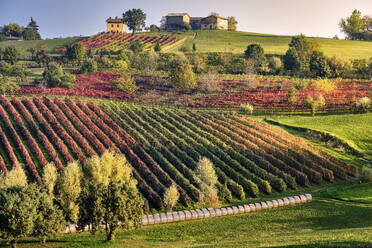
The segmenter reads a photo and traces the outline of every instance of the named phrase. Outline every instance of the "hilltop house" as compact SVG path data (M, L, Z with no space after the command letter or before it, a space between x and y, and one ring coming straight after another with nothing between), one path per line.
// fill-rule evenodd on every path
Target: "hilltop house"
M227 30L228 28L228 22L227 18L215 15L211 15L207 17L191 17L186 13L171 13L166 16L166 24L165 26L166 30L176 30L183 29L185 24L190 24L192 29L195 30L199 29L208 30L217 30L215 29L223 30Z
M110 17L106 20L107 24L107 32L114 32L121 33L125 33L125 25L122 18L117 18L119 17L112 18Z

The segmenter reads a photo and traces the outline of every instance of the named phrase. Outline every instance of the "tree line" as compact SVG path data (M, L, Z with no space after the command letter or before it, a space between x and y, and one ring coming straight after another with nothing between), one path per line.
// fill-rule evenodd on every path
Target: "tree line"
M0 27L0 41L6 41L7 37L11 36L15 37L22 38L25 40L37 40L41 39L41 37L39 31L39 27L34 19L31 16L30 21L26 27L20 26L19 24L15 23L11 23L7 25Z

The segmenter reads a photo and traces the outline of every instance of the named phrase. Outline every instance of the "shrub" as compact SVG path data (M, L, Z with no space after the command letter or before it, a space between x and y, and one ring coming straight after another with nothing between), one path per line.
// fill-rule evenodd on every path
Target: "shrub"
M370 74L368 61L365 59L355 59L354 61L353 59L352 65L353 71L355 75L355 77L360 78L366 79L369 78Z
M355 103L353 104L352 108L353 112L358 113L367 113L371 107L371 101L368 97L364 97L360 99Z
M327 63L329 67L330 71L330 77L336 78L339 77L345 78L346 77L351 77L352 71L352 65L349 59L345 59L341 57L335 56L334 56L330 58L327 58Z
M73 83L75 80L75 76L71 74L67 73L64 73L62 67L58 64L54 62L51 62L47 67L43 73L43 78L45 81L48 87L56 87L71 88L74 86Z
M252 59L257 67L261 67L265 60L264 51L264 49L258 44L250 44L245 51L245 57L248 59Z
M154 71L156 71L158 65L159 55L159 54L153 51L147 51L149 52L138 53L133 55L132 58L131 64L132 68L136 69L142 73L146 75L150 75L154 73Z
M216 66L221 65L223 65L223 61L221 55L218 53L209 53L207 56L207 63L210 65Z
M360 182L372 182L372 168L371 168L364 166L363 167L361 170L359 177Z
M325 106L325 100L323 96L321 95L320 94L317 98L309 97L304 101L305 106L309 107L311 111L311 115L314 117L319 108Z
M191 52L191 48L187 46L181 46L183 47L179 48L179 51L184 53L188 53Z
M314 87L316 90L325 92L325 93L333 91L336 87L336 85L335 81L330 79L324 78L319 78L317 79L312 81L311 83Z
M221 91L221 88L219 83L218 80L219 79L217 74L212 72L207 72L209 73L205 74L199 79L198 84L198 89L202 92L217 92Z
M248 103L244 103L246 104L241 104L239 108L240 111L244 113L251 114L253 114L254 109L253 105L252 105Z
M268 65L271 70L273 73L277 73L282 69L283 65L283 64L280 58L276 56L274 56L270 58L268 62L269 62Z
M81 66L80 71L82 73L88 73L97 72L97 62L95 60L91 59L88 59L84 61Z
M181 61L174 61L172 66L170 78L170 82L173 87L178 88L188 89L193 88L196 86L195 74L192 70L192 66L186 61L188 60L182 60L181 58Z
M166 191L164 195L164 197L163 201L165 206L168 210L172 210L175 205L176 205L179 199L179 193L177 189L176 185L172 184Z
M113 80L111 82L116 88L117 90L122 91L128 91L133 92L137 90L136 82L134 80L130 74L124 74L120 76L120 77Z
M323 78L328 77L331 75L331 71L326 58L322 52L318 51L314 51L311 55L310 58L309 67L311 74L312 72L315 77L321 77Z
M161 47L158 41L154 47L154 51L156 52L160 52L161 51Z

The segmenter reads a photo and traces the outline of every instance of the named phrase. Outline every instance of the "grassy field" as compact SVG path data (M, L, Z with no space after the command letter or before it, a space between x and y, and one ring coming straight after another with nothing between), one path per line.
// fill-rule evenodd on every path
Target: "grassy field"
M347 142L349 145L371 158L372 156L372 131L371 127L372 119L372 113L367 114L356 114L334 115L328 115L312 117L301 117L297 116L287 117L279 117L275 119L278 121L286 125L303 127L327 132L333 134Z
M323 191L313 192L314 201L304 205L268 211L219 218L201 221L201 220L176 223L146 227L138 230L122 231L117 234L115 241L110 243L104 242L104 233L93 236L88 233L63 235L43 245L33 240L28 240L20 244L19 247L69 247L73 248L84 247L275 247L302 248L317 247L321 248L332 247L372 247L372 198L372 183L358 185L346 184L330 187ZM6 243L1 243L0 247L5 247Z
M24 57L30 55L27 51L27 49L31 48L35 48L38 44L43 43L47 46L48 50L48 52L53 54L56 53L56 49L62 48L66 46L83 38L85 37L72 37L70 38L59 38L40 40L33 41L29 41L5 42L0 42L0 48L2 48L6 47L10 45L15 45L21 52L21 56Z
M256 43L261 44L264 49L266 54L284 54L288 48L288 45L291 39L291 36L287 36L264 34L244 32L218 31L213 30L213 31L204 30L202 31L191 31L182 33L178 33L184 36L188 36L184 44L184 46L192 47L192 44L195 43L199 52L225 52L242 53L250 43ZM326 56L332 56L336 55L349 58L368 58L372 57L372 42L362 41L338 40L322 38L310 38L319 42ZM176 52L180 47L176 47L167 52Z

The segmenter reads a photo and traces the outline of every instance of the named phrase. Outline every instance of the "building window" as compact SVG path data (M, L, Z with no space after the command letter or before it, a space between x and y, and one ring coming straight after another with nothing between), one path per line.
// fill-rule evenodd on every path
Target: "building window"
M118 29L119 28L119 24L117 24Z
M111 27L113 28L114 26L112 23Z

